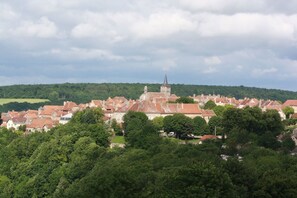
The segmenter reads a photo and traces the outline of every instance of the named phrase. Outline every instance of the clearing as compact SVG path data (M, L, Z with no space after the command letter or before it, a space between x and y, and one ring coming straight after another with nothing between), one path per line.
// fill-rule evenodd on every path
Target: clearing
M13 102L24 103L22 102L33 103L47 102L50 100L46 99L34 99L30 98L32 99L28 98L0 98L0 105L1 105Z

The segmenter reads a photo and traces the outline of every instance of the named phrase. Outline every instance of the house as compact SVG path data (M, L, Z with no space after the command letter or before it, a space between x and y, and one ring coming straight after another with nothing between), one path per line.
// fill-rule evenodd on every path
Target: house
M69 113L60 117L59 124L63 124L63 125L69 122L71 119L73 115L72 113Z
M27 119L24 117L15 117L10 119L9 119L6 125L7 129L14 129L18 130L20 126L22 126L26 124Z
M283 104L282 108L283 106L283 108L288 106L293 108L295 110L293 111L297 113L297 100L288 100Z
M34 119L29 123L26 126L26 131L27 133L34 132L39 132L43 131L47 132L48 131L52 128L57 125L57 122L54 122L52 119L48 118L39 118L41 117Z

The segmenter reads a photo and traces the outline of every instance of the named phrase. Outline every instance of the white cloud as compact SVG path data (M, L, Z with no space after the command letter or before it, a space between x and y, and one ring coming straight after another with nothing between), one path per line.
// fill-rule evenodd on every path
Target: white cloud
M270 5L266 4L266 0L215 0L209 0L205 1L193 0L179 0L180 4L191 10L206 11L235 11L233 10L240 11L253 11L260 10Z
M222 62L220 58L216 56L211 56L213 57L208 57L204 58L204 63L208 65L217 65L222 63Z
M132 26L132 30L136 36L140 37L141 38L147 38L164 37L177 33L191 31L195 29L195 24L188 18L187 14L182 12L176 11L169 11L169 12L165 10L166 11L161 11L154 13L153 13L146 19L144 18Z
M46 17L41 17L37 22L27 21L22 22L21 26L15 29L12 29L11 32L20 36L38 37L41 38L48 38L57 37L58 35L58 29L55 24L55 23L51 21Z
M210 74L218 72L218 69L213 66L209 66L203 70L202 71L203 74Z
M270 68L263 68L265 69L257 68L252 70L252 75L256 77L257 77L269 74L276 73L278 70L274 67Z
M75 48L71 48L67 50L59 49L52 49L49 53L60 58L69 60L73 59L74 60L113 60L117 61L124 60L124 58L120 56L115 55L111 52L106 50L98 49L91 49Z
M244 13L241 13L233 15L225 15L205 14L197 15L197 17L200 22L198 29L198 33L202 36L207 37L232 36L239 36L258 37L264 39L276 38L277 39L287 39L292 40L295 38L295 34L297 30L295 25L293 21L296 17L296 15L288 16L279 14L273 15L254 14Z
M8 4L0 3L0 20L5 20L10 20L14 19L18 17L18 15ZM1 25L1 21L0 22Z
M164 0L160 1L140 0L111 1L97 0L67 0L63 1L55 0L27 0L25 4L18 0L14 1L2 0L0 4L0 61L7 63L5 67L20 71L21 66L25 71L33 71L42 75L49 75L35 69L46 65L49 71L64 65L72 65L62 70L67 72L61 72L60 79L68 79L85 80L87 71L84 67L88 65L96 66L96 70L91 70L91 74L105 78L101 73L108 68L112 72L109 79L130 79L135 82L135 79L145 79L140 74L154 76L157 71L168 71L176 76L176 82L187 82L193 84L202 82L206 84L220 82L232 85L242 84L265 85L273 84L280 87L290 86L296 89L287 79L295 79L297 75L296 65L297 55L297 0L291 0L285 3L280 0L184 0ZM0 75L8 78L14 75L12 70L4 68ZM266 82L254 81L250 82L251 77L258 78ZM37 82L41 82L40 78L29 77Z

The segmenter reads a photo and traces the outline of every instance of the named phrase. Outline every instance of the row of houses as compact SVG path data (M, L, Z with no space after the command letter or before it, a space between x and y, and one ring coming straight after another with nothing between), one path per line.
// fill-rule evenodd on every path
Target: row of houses
M171 103L180 97L173 94L171 94L171 88L167 81L167 77L165 76L164 82L160 88L160 92L149 92L147 87L144 87L144 91L138 100L127 99L124 97L119 97L109 98L106 100L93 100L85 104L77 104L68 100L62 105L46 105L36 110L31 110L19 112L11 111L0 114L3 121L1 126L10 129L17 129L21 126L25 126L27 132L43 131L47 131L60 124L66 124L72 117L75 112L83 110L87 108L101 108L104 113L104 120L109 121L115 119L118 123L122 123L124 115L129 111L144 112L148 117L150 119L160 116L164 117L170 115L181 113L189 117L193 118L197 116L203 117L207 121L216 114L211 110L206 110L199 108L210 100L214 101L216 105L224 106L227 105L231 105L237 108L252 107L258 107L265 111L269 109L274 109L278 111L282 119L285 119L285 115L282 110L286 106L292 106L297 114L297 100L289 100L283 104L277 101L267 100L262 100L254 98L235 99L218 95L206 95L192 96L196 104Z

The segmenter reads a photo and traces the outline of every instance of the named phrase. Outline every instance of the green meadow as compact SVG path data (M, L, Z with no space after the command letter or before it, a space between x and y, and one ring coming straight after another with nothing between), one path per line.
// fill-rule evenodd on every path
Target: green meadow
M22 98L0 98L0 105L1 105L13 102L23 103L25 102L34 104L32 103L38 103L50 101L47 99L38 99Z

